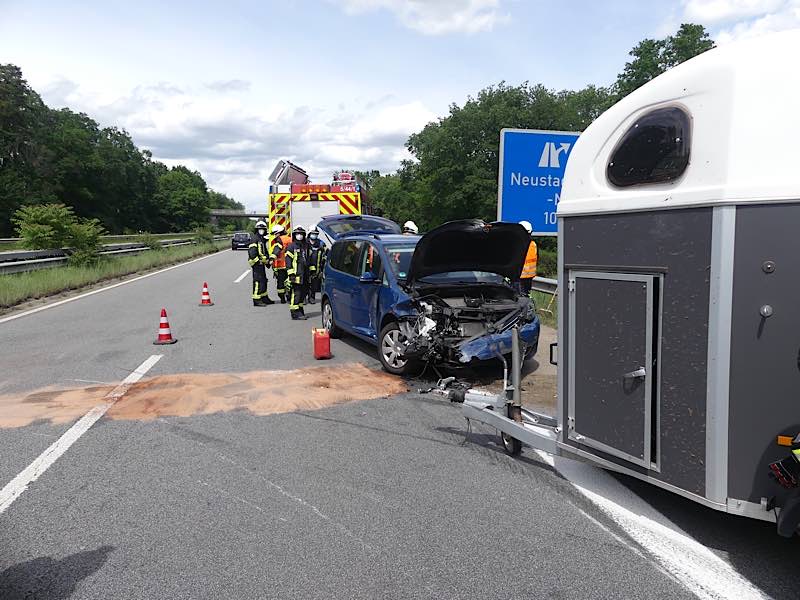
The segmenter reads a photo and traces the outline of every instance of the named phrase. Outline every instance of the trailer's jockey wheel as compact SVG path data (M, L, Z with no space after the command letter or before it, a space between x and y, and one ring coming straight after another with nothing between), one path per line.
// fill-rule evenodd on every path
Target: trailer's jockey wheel
M520 454L522 447L522 445L520 441L501 431L500 435L502 444L504 449L508 454L512 456L516 456Z

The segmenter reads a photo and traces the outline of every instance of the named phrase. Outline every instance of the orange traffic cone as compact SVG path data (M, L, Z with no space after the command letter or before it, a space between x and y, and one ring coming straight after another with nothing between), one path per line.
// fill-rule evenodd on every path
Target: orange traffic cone
M211 300L208 288L207 282L204 282L201 297L201 301L200 306L212 306L215 304Z
M155 345L174 344L178 340L172 337L170 327L167 318L167 314L165 308L162 308L157 339L153 342Z

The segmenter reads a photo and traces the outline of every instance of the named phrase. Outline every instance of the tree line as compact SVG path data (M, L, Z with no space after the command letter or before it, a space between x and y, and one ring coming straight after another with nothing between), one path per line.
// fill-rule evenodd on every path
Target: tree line
M503 82L486 88L460 106L451 104L448 115L425 126L421 131L410 136L406 145L414 159L404 161L396 173L382 175L377 171L358 172L358 176L370 186L370 200L384 215L400 223L412 218L423 231L452 219L467 218L496 219L500 129L507 128L582 131L605 110L625 96L668 69L713 47L714 43L702 25L683 23L675 34L659 40L644 39L630 51L631 59L610 86L590 85L580 90L554 91L540 84L507 85ZM555 251L555 239L542 239L540 246Z
M86 114L48 107L23 77L22 71L13 64L0 64L0 236L7 237L14 233L13 214L24 205L61 204L71 208L78 217L97 220L110 233L144 232L181 232L208 225L211 208L244 209L243 205L223 194L210 189L200 173L180 165L171 168L153 158L150 151L136 147L127 131L114 127L102 127Z

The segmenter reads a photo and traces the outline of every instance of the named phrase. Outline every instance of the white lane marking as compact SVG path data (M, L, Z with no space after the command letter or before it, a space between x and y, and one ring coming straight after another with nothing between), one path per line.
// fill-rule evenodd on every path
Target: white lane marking
M189 261L181 263L150 273L143 275L75 296L49 304L44 305L30 310L8 316L0 319L0 324L33 314L93 295L125 285L144 279L205 259L222 254L231 250L224 250L216 253L205 255Z
M231 464L250 475L254 475L262 480L271 488L286 498L300 505L309 510L318 517L334 526L347 536L357 541L365 549L372 551L372 546L342 524L321 511L319 508L300 497L296 496L268 478L240 464L223 454L219 454L219 458Z
M234 283L238 283L237 284L243 280L251 271L252 270L248 269L237 278L234 282Z
M87 431L127 392L131 385L140 380L160 359L163 355L152 355L126 377L123 381L104 397L105 402L94 407L79 420L57 440L0 491L0 515L35 481Z
M660 566L699 598L706 600L739 600L768 598L762 592L733 568L730 564L686 533L642 499L602 469L561 456L557 459L547 453L536 450L536 454L560 473L585 497L598 507L654 558ZM707 510L701 506L696 510Z

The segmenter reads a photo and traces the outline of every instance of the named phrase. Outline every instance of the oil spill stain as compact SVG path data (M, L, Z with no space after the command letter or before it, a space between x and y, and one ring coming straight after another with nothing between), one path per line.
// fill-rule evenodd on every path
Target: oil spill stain
M384 397L408 391L402 379L369 369L362 364L348 364L334 367L316 367L287 371L257 371L245 373L185 374L157 376L132 385L127 392L106 414L107 418L126 420L150 420L167 416L191 416L245 409L255 415L264 415L302 410L313 410L346 402ZM21 427L37 421L64 423L76 420L92 408L101 403L114 386L94 386L66 390L48 389L36 391L24 396L0 396L0 428Z

